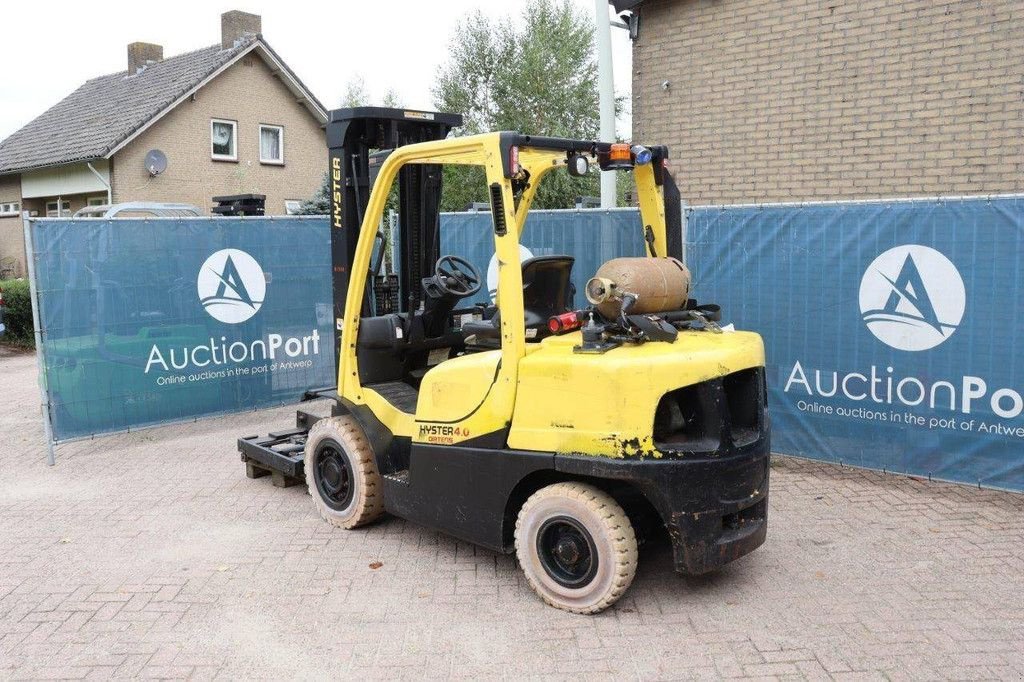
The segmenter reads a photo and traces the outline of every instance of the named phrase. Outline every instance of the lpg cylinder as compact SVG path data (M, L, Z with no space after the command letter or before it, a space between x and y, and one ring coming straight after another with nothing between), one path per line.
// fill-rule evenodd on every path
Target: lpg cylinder
M586 285L586 297L605 318L613 319L619 315L621 308L621 297L626 294L633 294L637 300L629 312L633 314L654 313L681 309L688 299L691 276L689 270L676 258L624 257L610 260L604 263Z

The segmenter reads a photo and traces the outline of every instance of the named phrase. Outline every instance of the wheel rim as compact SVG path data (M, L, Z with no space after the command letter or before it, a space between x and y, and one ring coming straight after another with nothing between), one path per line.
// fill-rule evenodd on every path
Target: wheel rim
M317 489L324 502L331 508L337 511L342 511L350 505L354 494L354 477L352 468L348 458L344 453L341 447L334 440L326 440L318 446L316 453L316 465L313 473Z
M589 584L597 573L598 565L598 553L593 538L584 526L574 518L559 515L544 522L537 533L537 550L541 565L549 577L561 586L569 588L580 588Z

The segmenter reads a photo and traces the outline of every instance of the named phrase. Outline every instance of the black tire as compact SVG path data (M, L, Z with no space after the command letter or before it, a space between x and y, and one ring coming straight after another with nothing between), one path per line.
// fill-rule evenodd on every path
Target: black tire
M309 432L305 448L304 463L307 485L315 506L323 519L338 527L352 529L369 523L383 515L382 480L377 468L373 452L360 426L351 416L341 416L323 419L315 423Z
M566 482L546 486L530 497L519 512L515 534L516 554L529 585L549 605L574 613L591 614L600 612L612 605L626 592L635 575L637 564L637 545L634 530L624 510L610 495L591 485L577 482Z

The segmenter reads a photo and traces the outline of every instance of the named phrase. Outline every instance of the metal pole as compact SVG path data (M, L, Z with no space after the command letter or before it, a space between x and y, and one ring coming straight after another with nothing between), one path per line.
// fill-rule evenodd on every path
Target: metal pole
M681 228L682 260L683 264L689 267L688 260L688 236L689 208L685 199L680 201L681 213Z
M596 28L595 41L598 59L598 79L600 111L600 139L604 142L616 142L615 123L615 101L613 68L608 0L595 0L595 10ZM617 205L616 182L615 171L601 171L601 208L613 208Z
M396 265L398 237L398 212L392 209L388 212L389 232L389 252L388 267L385 274L398 275L398 269Z
M38 301L38 292L35 267L35 253L30 226L31 222L28 212L24 211L22 215L23 219L25 247L30 290L30 296L35 344L43 426L47 449L47 464L53 466L55 462L54 440L52 430L50 405L46 386L45 369L45 358ZM58 212L61 204L58 203Z

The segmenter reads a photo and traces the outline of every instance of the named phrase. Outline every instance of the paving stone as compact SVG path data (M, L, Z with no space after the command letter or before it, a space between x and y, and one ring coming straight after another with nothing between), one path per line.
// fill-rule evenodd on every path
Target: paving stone
M575 616L548 608L529 591L512 557L494 554L398 519L386 518L369 528L345 533L320 521L303 487L274 488L268 479L247 479L234 447L238 435L270 431L293 421L293 407L253 412L70 443L58 447L57 467L46 467L33 355L0 355L0 662L0 678L25 679L206 679L366 677L397 679L523 677L610 679L1021 679L1024 675L1024 496L931 482L782 457L773 460L769 537L764 548L710 576L688 579L672 572L670 549L657 543L642 547L637 581L618 606L596 617Z

